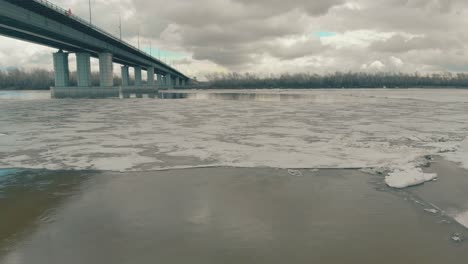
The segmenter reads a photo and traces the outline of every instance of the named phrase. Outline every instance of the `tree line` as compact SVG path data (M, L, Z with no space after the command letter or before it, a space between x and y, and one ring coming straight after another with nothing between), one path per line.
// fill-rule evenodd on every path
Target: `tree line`
M215 73L206 75L207 81L206 88L213 88L228 89L233 88L240 89L283 88L311 89L326 88L422 88L451 87L468 88L468 73L436 73L432 74L408 73L382 73L349 72L347 73L338 72L324 75L306 73L290 74L272 75L264 77L249 73Z
M194 82L191 84L198 84L197 87L204 88L212 88L225 89L234 88L238 89L285 88L309 89L328 88L380 88L384 87L391 88L424 88L451 87L468 88L468 73L436 73L432 74L406 73L375 73L353 72L344 73L340 72L322 75L307 73L271 75L265 77L250 73L214 73L206 75L207 82L202 83ZM54 73L50 70L39 69L27 70L15 68L0 70L0 89L14 89L19 90L23 89L46 90L54 85ZM91 76L93 86L99 86L99 72L93 72ZM70 86L76 86L76 72L70 72ZM120 85L121 81L120 77L114 76L114 85ZM129 81L133 83L134 79Z
M54 72L50 70L39 69L27 70L15 68L11 68L4 70L0 70L0 89L9 90L47 90L54 85ZM92 86L99 86L99 72L91 72L91 80ZM70 86L77 86L76 72L70 72ZM121 78L116 76L114 78L114 85L121 85Z

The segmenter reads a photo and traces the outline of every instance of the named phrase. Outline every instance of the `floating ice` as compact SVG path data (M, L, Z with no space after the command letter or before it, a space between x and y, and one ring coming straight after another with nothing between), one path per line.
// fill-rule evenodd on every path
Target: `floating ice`
M462 90L341 90L283 91L278 93L300 94L313 100L282 102L168 100L5 100L0 103L0 127L6 136L0 136L0 168L92 169L126 171L164 169L203 166L267 167L291 169L314 168L385 168L396 171L410 166L417 167L419 158L456 147L456 152L443 154L468 167L468 154L464 154L461 142L468 136L466 102L468 98L468 91ZM264 97L271 91L261 91ZM421 172L414 169L419 178Z
M429 213L436 214L439 212L439 211L435 209L425 209L423 210Z
M461 213L457 215L454 217L457 222L462 225L466 227L467 229L468 227L468 210L467 212Z
M297 170L295 170L289 169L288 172L291 176L302 177L303 175L301 171Z
M456 233L451 236L452 241L457 242L455 243L460 243L464 241L464 238L462 234Z
M443 156L452 161L461 164L464 168L468 170L468 139L467 137L458 147L458 149L443 154Z
M395 188L401 189L413 186L422 184L426 182L434 180L437 176L437 174L429 173L424 173L421 168L411 167L401 169L397 169L389 174L385 179L386 184L390 187Z

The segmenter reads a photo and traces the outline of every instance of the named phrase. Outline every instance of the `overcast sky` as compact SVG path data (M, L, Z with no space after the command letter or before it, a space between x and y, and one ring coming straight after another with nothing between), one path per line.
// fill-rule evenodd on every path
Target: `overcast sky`
M457 72L468 70L468 1L464 0L273 0L173 0L169 1L155 0L92 0L93 23L118 36L119 13L122 19L124 40L136 46L140 31L140 48L150 51L155 56L171 61L178 69L201 78L207 73L225 71L252 72L264 74L288 72L312 72L321 73L339 71L381 71L424 72L447 71ZM11 39L0 37L0 67L38 67L51 68L51 49ZM89 18L87 0L50 0L84 18Z

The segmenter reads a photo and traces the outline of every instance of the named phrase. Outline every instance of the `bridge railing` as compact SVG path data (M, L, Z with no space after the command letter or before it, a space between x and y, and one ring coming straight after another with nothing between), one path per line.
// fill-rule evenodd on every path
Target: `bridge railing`
M46 0L32 0L65 15L68 15L70 18L75 20L92 28L102 34L106 35L106 36L126 45L132 48L136 51L143 53L149 56L158 61L165 66L169 68L173 67L160 60L155 58L151 55L145 51L143 51L131 44L127 42L117 38L103 29L102 29L85 20L78 16L73 14L74 13L69 14L69 11L57 5Z

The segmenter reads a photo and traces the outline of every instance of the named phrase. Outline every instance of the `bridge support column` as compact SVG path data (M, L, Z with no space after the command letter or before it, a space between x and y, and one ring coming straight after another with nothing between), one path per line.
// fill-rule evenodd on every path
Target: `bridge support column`
M90 53L80 52L81 53L76 53L77 73L77 83L78 87L90 87L91 85L91 70L90 57Z
M169 89L173 88L173 83L171 74L166 74L165 79L166 77L166 87L170 88Z
M181 87L180 86L180 84L179 77L175 77L175 82L174 86L177 88Z
M54 73L55 79L55 87L68 87L69 85L69 72L68 57L68 53L64 53L61 49L59 52L53 54Z
M129 79L130 81L129 74L129 67L127 66L123 66L122 65L121 70L122 86L125 87L129 86Z
M141 67L136 67L134 68L135 82L135 86L141 86L142 84L142 78Z
M181 82L181 86L184 87L186 86L186 81L184 78Z
M160 74L156 74L156 84L157 88L162 88L162 79Z
M149 86L153 86L154 84L154 67L148 67L147 70L147 85Z
M113 58L112 54L107 52L102 52L104 53L99 53L99 60L100 80L100 86L103 87L112 87L113 85L113 64L112 62Z

